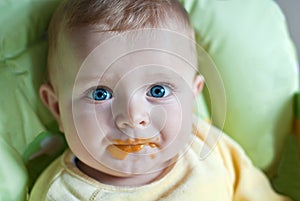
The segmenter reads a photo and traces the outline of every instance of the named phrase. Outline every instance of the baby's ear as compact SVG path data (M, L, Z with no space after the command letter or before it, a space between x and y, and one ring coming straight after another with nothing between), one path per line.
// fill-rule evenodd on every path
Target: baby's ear
M45 106L47 107L54 117L59 125L59 128L62 133L63 131L63 129L61 123L61 118L60 114L58 98L52 86L48 84L42 84L39 91L40 97Z
M193 88L193 93L195 98L200 94L203 88L204 84L204 77L201 75L196 75L194 79Z

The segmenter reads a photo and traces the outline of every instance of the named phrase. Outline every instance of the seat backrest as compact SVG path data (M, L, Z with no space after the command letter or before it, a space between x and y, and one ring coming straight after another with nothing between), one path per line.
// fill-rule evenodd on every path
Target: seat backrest
M283 140L290 133L293 115L293 108L292 97L298 89L299 76L297 66L296 54L287 30L285 19L276 3L270 0L260 0L244 1L232 0L228 1L220 0L180 0L189 13L197 34L197 42L211 58L215 65L215 71L204 70L207 63L199 57L199 71L206 76L207 87L203 95L198 98L199 105L198 115L202 118L211 118L212 122L217 125L241 144L257 166L265 170L270 170L280 152ZM34 162L30 161L32 155L38 152L44 139L51 138L51 133L56 133L57 129L53 119L41 102L38 96L38 89L43 80L45 69L47 49L46 32L50 17L60 0L42 1L33 0L21 1L6 0L0 2L0 88L0 138L8 157L20 165L19 172L19 178L24 182L15 182L11 181L10 185L0 186L0 197L5 194L5 200L21 200L27 180L26 172L20 161L21 156L27 167L34 165L43 164L42 168L34 170L36 174L30 175L35 178L47 163L54 159L52 155L48 161L42 156L43 163ZM1 174L11 173L12 163L0 165ZM222 85L213 79L207 79L216 72L220 74ZM218 92L220 86L224 87L226 96L225 100L221 98ZM15 189L20 189L19 193L15 193Z

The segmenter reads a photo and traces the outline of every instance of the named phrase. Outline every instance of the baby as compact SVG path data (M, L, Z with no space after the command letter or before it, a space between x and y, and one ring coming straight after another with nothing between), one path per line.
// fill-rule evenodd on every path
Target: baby
M193 116L193 108L197 95L202 91L203 79L197 72L197 56L193 33L187 13L177 0L67 0L62 3L52 18L49 30L48 81L40 87L40 97L58 122L60 129L65 135L69 148L64 154L45 170L36 183L31 193L30 200L40 201L45 200L159 200L210 200L217 201L242 200L264 201L289 200L287 198L277 195L271 188L266 177L253 166L240 147L228 137L224 135L217 141L220 131ZM208 153L204 159L199 156L204 149ZM209 136L215 143L206 143L205 139Z

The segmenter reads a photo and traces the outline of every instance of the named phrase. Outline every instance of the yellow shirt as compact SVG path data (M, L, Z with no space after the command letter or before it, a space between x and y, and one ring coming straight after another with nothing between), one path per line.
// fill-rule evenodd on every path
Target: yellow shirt
M264 174L254 167L241 148L232 140L224 134L220 135L220 131L201 121L195 131L196 134L189 149L186 149L178 159L176 163L168 173L158 180L149 184L137 187L122 187L103 184L86 175L79 170L74 163L74 155L68 150L45 171L38 180L33 189L31 194L30 201L75 201L79 200L84 201L151 201L153 200L188 201L281 201L290 199L278 195L273 191L267 179ZM200 153L206 153L211 150L211 152L203 157ZM214 146L215 139L218 143Z

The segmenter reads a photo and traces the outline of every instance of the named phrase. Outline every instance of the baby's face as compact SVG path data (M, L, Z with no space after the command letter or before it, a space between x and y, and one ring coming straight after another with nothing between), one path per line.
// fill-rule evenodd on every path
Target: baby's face
M99 171L114 175L122 176L148 173L166 168L170 161L186 148L190 141L192 124L192 110L195 98L199 92L202 85L202 79L196 75L196 59L193 41L181 35L165 30L149 30L128 32L115 35L82 30L70 35L68 40L64 41L65 53L62 62L64 66L58 86L58 97L60 113L59 120L61 128L65 134L70 148L81 161Z

